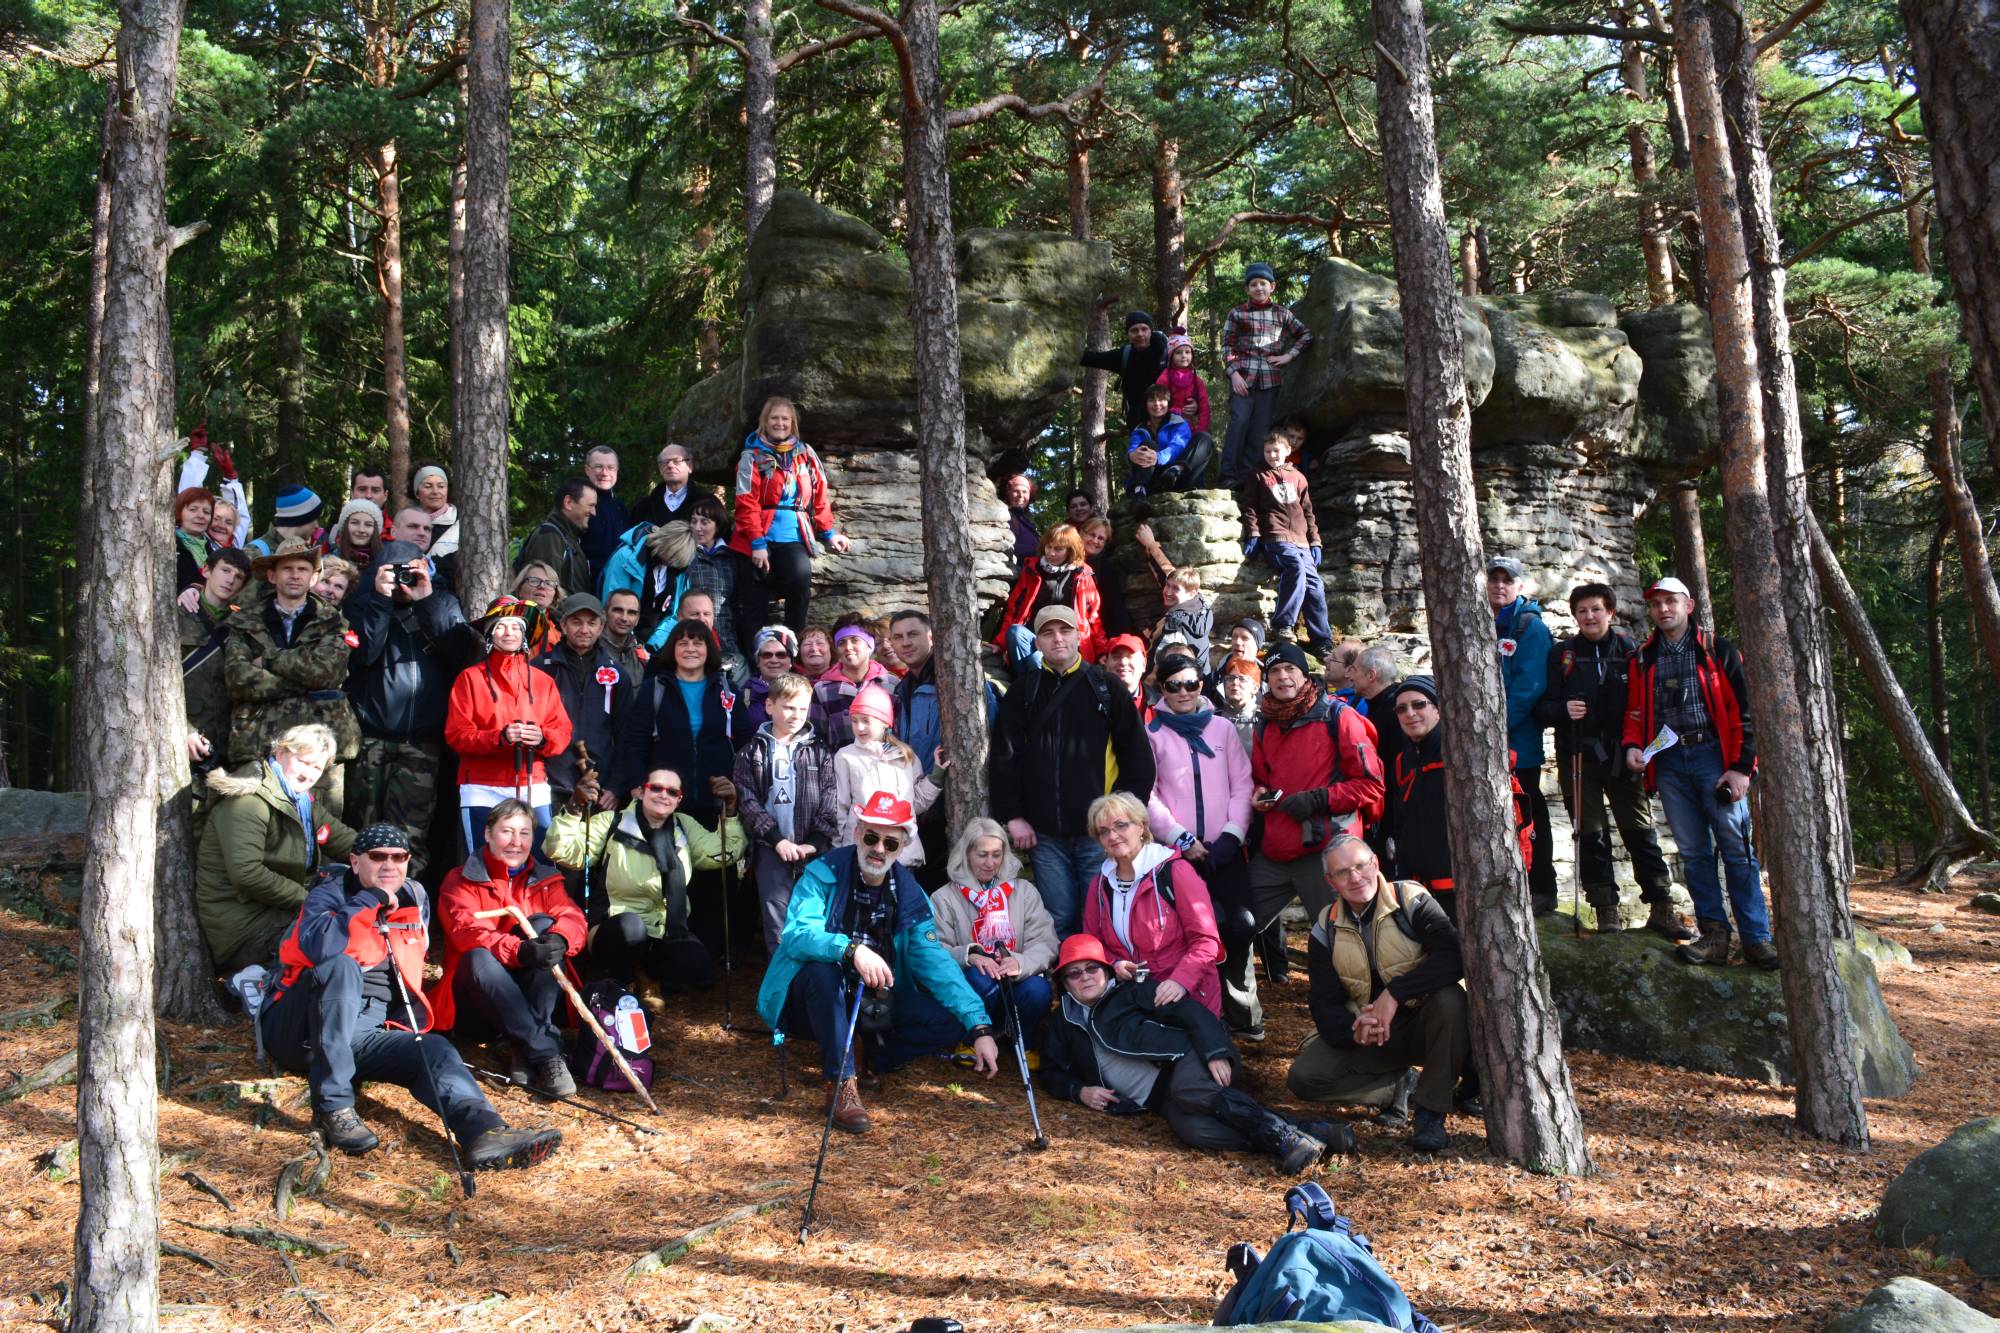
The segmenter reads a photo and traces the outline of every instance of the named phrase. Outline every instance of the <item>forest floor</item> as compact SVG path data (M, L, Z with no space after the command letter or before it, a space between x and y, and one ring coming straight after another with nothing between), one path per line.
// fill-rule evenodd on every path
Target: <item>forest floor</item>
M1022 1094L1011 1060L991 1084L941 1061L893 1074L869 1101L877 1130L862 1140L835 1135L810 1242L796 1235L819 1138L821 1098L793 1072L791 1097L776 1101L775 1061L766 1040L723 1031L719 991L667 1021L671 1070L705 1085L659 1080L659 1120L599 1091L585 1096L658 1126L653 1137L504 1089L495 1102L512 1123L559 1123L566 1142L542 1169L481 1175L475 1200L460 1200L434 1119L400 1090L369 1089L359 1109L386 1141L374 1155L335 1160L330 1183L280 1223L273 1213L274 1180L305 1143L304 1079L282 1078L265 1099L245 1029L165 1028L172 1083L161 1102L163 1288L171 1329L680 1329L718 1315L737 1330L900 1330L920 1314L951 1315L972 1330L1102 1328L1151 1321L1206 1321L1226 1284L1222 1256L1234 1240L1265 1244L1282 1228L1282 1182L1263 1160L1182 1151L1156 1118L1107 1119L1042 1098L1049 1150L1030 1153ZM1787 1091L1587 1053L1570 1057L1598 1175L1567 1180L1533 1176L1485 1154L1477 1123L1454 1116L1452 1149L1428 1160L1407 1153L1400 1134L1361 1125L1362 1152L1320 1176L1418 1306L1448 1330L1815 1329L1894 1275L1918 1274L1986 1311L2000 1310L2000 1284L1870 1238L1880 1192L1913 1155L2000 1105L2000 920L1965 909L1972 884L1947 898L1888 889L1868 875L1853 894L1857 915L1908 946L1916 964L1883 977L1889 1006L1925 1072L1907 1098L1871 1102L1872 1152L1838 1150L1796 1133ZM0 1325L36 1321L70 1275L77 1197L73 1087L54 1087L0 1103ZM74 935L9 911L0 915L0 1013L72 991ZM1301 966L1273 996L1269 1041L1246 1055L1251 1089L1283 1105L1286 1063L1309 1027ZM5 1032L0 1066L32 1072L74 1046L74 1016ZM626 1280L632 1262L705 1222L774 1199L778 1206L730 1225L654 1274ZM204 1228L272 1226L334 1251L297 1258ZM738 972L736 1017L749 1020L755 976ZM233 1212L190 1182L197 1176L230 1200Z

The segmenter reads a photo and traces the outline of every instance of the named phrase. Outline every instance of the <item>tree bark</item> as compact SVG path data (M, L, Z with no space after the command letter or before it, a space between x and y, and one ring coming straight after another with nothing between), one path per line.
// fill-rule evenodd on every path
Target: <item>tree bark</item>
M947 106L941 89L937 0L904 0L899 17L907 42L910 90L903 112L904 182L910 217L911 315L915 337L919 427L919 476L928 599L935 632L936 680L948 768L945 779L948 819L955 828L986 810L987 741L980 639L966 489L966 461L955 255L948 170Z
M1696 481L1675 484L1669 491L1676 568L1679 576L1694 593L1696 620L1705 633L1715 634L1715 621L1701 508L1700 493Z
M457 571L460 599L473 615L501 591L506 569L508 540L509 372L509 285L510 21L509 0L472 0L468 63L464 324L464 431L454 448L453 486L461 536Z
M1940 893L1947 890L1952 875L1968 861L2000 851L2000 840L1974 820L1946 767L1926 737L1921 722L1901 686L1859 598L1840 565L1838 555L1815 520L1810 531L1814 557L1829 606L1863 672L1882 721L1887 726L1930 814L1935 836L1931 850L1919 858L1918 868L1911 878Z
M106 101L100 124L100 149L94 198L90 270L87 301L80 485L79 495L95 495L95 473L100 426L102 343L108 280L112 198L110 154L118 102L115 77L105 90ZM63 738L63 755L82 755L86 741L80 721L89 715L73 708L57 733ZM97 511L95 504L80 505L77 516L76 551L88 550ZM87 580L78 587L72 622L79 627L90 624L90 590ZM82 697L88 663L80 656L74 664L75 675L68 698L73 701ZM56 615L60 635L71 620L59 602ZM66 758L57 767L73 772Z
M455 72L459 115L462 129L460 147L453 164L447 218L447 268L448 384L452 449L456 451L465 435L465 300L467 153L469 106L467 63L461 62Z
M1084 372L1075 443L1082 489L1089 493L1100 514L1110 512L1110 471L1106 440L1108 372L1092 368ZM1090 139L1082 126L1071 125L1067 132L1067 193L1072 236L1079 240L1092 240ZM1090 350L1104 350L1110 347L1109 315L1102 292L1093 301L1086 347Z
M400 171L396 143L389 140L370 153L370 167L376 178L378 222L374 245L377 288L382 300L382 352L386 449L391 503L398 507L408 504L410 467L410 415L405 327Z
M1164 134L1157 140L1153 171L1153 196L1155 279L1153 300L1156 332L1178 323L1187 303L1186 254L1183 184L1179 166L1180 142Z
M1510 780L1500 675L1488 611L1481 596L1483 557L1470 455L1470 415L1437 156L1422 0L1373 0L1380 128L1404 327L1406 397L1427 618L1443 710L1445 762L1453 784L1447 829L1460 896L1475 1051L1486 1100L1486 1128L1492 1149L1534 1171L1566 1174L1590 1170L1587 1147L1541 959L1521 861L1513 849Z
M1648 197L1659 180L1649 126L1636 115L1626 129L1627 142L1634 182L1641 196L1638 208L1638 227L1645 270L1649 305L1656 307L1673 301L1674 267L1666 226L1657 201ZM1643 48L1638 41L1625 41L1621 47L1621 78L1628 95L1641 106L1650 103ZM1627 5L1627 23L1633 18Z
M1467 224L1461 233L1459 250L1460 272L1460 291L1463 296L1472 297L1479 295L1480 255L1476 229L1478 225L1474 222Z
M746 147L745 182L745 237L748 242L770 208L775 192L776 170L776 93L777 71L773 53L773 25L771 0L745 0L744 70Z
M2000 419L2000 171L1995 170L1993 150L2000 141L2000 7L1987 0L1899 0L1908 33L1926 130L1943 244L1989 432Z
M1757 300L1711 34L1711 7L1706 0L1680 0L1674 26L1703 233L1714 346L1725 509L1731 546L1731 569L1748 672L1749 704L1758 730L1761 843L1772 868L1776 931L1791 1039L1798 1073L1797 1116L1804 1129L1824 1139L1866 1145L1868 1130L1853 1049L1853 1027L1835 956L1845 883L1828 883L1816 789L1835 780L1814 768L1801 696L1792 684L1807 665L1798 660L1776 543L1766 455L1765 398L1757 325Z
M306 369L305 360L302 245L303 203L297 153L286 154L276 208L277 405L272 481L276 483L302 482L306 475L304 466L307 456L305 390Z
M158 667L155 647L171 630L160 585L131 571L147 570L172 541L166 509L159 502L174 436L163 361L168 243L164 198L167 144L185 0L123 0L120 6L116 103L109 134L110 236L102 338L101 383L92 501L122 521L92 524L81 554L92 614L80 627L85 671L79 714L89 719L81 738L88 806L83 893L79 919L80 982L77 1119L81 1189L76 1235L72 1330L153 1328L157 1322L158 1214L152 904L161 750L150 677Z
M1930 739L1939 764L1949 773L1951 765L1951 740L1946 657L1941 609L1946 542L1951 532L1951 520L1946 516L1936 527L1927 554L1925 600L1927 654L1927 679L1931 722Z

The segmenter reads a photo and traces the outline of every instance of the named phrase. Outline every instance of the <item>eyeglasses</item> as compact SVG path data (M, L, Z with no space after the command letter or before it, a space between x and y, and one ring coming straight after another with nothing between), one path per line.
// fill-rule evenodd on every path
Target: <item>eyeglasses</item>
M1413 714L1427 710L1434 706L1428 699L1420 699L1407 702L1398 702L1392 711L1397 715L1408 714Z
M1351 866L1326 868L1327 877L1358 878L1372 874L1376 868L1376 862L1372 858Z
M1076 963L1058 973L1058 979L1066 985L1087 975L1100 965L1093 963Z
M900 850L904 844L904 840L901 836L890 834L880 834L871 831L861 833L860 842L868 848L880 847L887 852L894 853Z
M1096 836L1102 837L1105 833L1113 832L1124 833L1136 828L1136 824L1128 819L1119 819L1100 826L1096 831Z
M366 860L379 864L399 865L407 863L410 859L410 852L385 849L377 849L362 853Z
M683 794L683 787L650 782L645 784L643 789L647 794L665 795L677 798Z
M1168 681L1160 687L1163 693L1181 694L1198 692L1201 687L1198 679Z
M532 576L522 581L521 586L528 588L541 590L552 589L558 586L555 582L538 576Z

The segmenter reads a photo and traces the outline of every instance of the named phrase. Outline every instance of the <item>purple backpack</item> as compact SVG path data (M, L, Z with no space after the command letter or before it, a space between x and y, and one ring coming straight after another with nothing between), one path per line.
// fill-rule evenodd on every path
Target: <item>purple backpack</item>
M603 977L584 992L585 1002L602 1029L617 1043L629 1066L649 1089L654 1081L654 1061L645 1052L651 1045L644 1010L618 980ZM575 1079L582 1084L614 1092L631 1091L625 1078L586 1025L579 1025L566 1060Z

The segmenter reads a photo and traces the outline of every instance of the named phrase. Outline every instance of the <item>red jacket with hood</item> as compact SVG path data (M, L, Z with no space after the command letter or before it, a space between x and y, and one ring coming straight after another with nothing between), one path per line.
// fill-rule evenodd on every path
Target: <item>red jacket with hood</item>
M1071 587L1071 608L1077 615L1081 655L1085 661L1096 662L1104 650L1106 638L1102 620L1102 598L1090 567L1086 564L1077 568ZM1006 629L1018 623L1033 631L1032 614L1043 583L1040 558L1029 560L1017 578L1006 604L999 628L992 640L993 646L1005 652Z
M515 721L533 721L541 727L544 742L530 758L529 784L547 781L542 757L560 754L571 744L572 726L561 700L558 684L549 674L531 666L525 654L494 651L484 661L461 672L450 691L444 739L459 757L458 780L461 784L507 787L517 783L515 747L503 739L505 728Z
M1147 964L1154 980L1172 979L1218 1018L1221 1012L1221 987L1218 970L1222 949L1210 894L1198 872L1171 847L1149 842L1134 861L1137 880L1128 917L1129 950L1116 934L1108 867L1093 878L1085 897L1081 929L1099 940L1114 963L1128 959Z
M790 506L797 511L803 543L810 554L814 548L813 537L824 538L837 531L824 470L813 448L796 438L782 455L754 432L745 441L736 471L730 548L746 556L764 544L774 513L786 504L784 493L788 479L796 485Z
M565 965L584 948L588 928L583 913L568 895L560 868L531 860L510 876L501 862L483 847L462 866L449 871L438 892L438 912L444 938L443 975L425 992L438 1030L449 1030L455 1022L454 978L463 956L475 948L486 948L503 966L519 967L519 948L525 938L513 916L481 918L476 914L513 905L530 918L543 914L554 919L548 929L562 936L567 944Z

